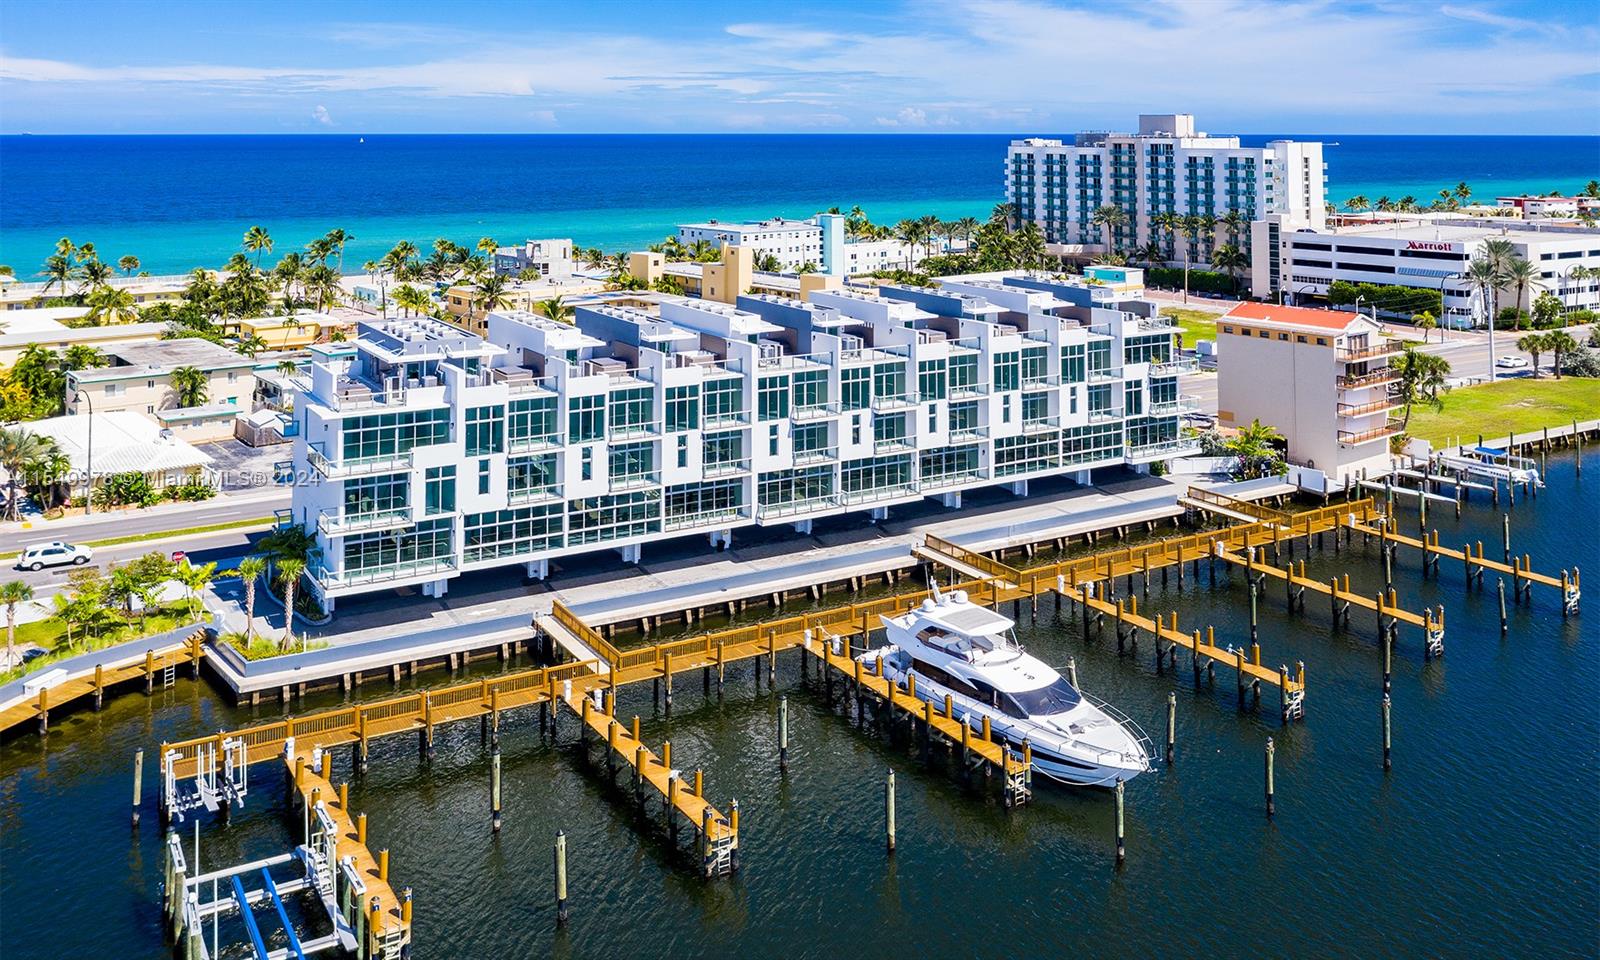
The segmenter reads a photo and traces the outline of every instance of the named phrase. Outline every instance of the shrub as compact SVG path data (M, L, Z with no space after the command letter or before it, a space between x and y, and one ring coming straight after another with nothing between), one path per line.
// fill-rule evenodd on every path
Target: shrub
M1600 378L1600 355L1594 351L1580 346L1578 350L1566 352L1562 357L1561 364L1561 371L1562 375L1586 378Z
M130 505L145 507L160 502L161 496L151 485L147 476L137 472L128 472L109 476L103 479L93 492L95 505L104 507Z
M1189 273L1188 284L1190 291L1194 291L1233 294L1235 287L1233 279L1226 273L1215 271L1191 269ZM1184 286L1184 271L1180 268L1150 267L1145 269L1145 278L1147 285L1180 289Z
M162 492L162 496L169 501L182 502L191 502L209 500L217 495L217 490L205 481L195 478L180 484L169 485Z

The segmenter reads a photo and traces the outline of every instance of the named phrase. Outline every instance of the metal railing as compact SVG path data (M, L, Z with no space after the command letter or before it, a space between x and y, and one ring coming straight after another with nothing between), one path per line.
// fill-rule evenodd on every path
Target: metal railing
M915 392L906 392L898 394L883 396L874 396L871 401L871 409L879 412L895 410L902 410L915 408L920 402L919 394Z
M951 400L980 398L987 395L989 391L988 385L983 383L961 385L951 384L949 388L949 396Z
M1385 340L1381 342L1358 347L1344 347L1339 349L1336 355L1339 360L1347 362L1354 362L1400 352L1403 346L1397 341Z
M1060 417L1046 417L1024 420L1022 426L1023 435L1035 435L1059 430L1061 425Z
M1145 457L1155 455L1169 455L1174 456L1200 451L1201 444L1198 438L1187 438L1182 437L1146 444L1128 444L1126 455L1130 457Z
M915 449L915 444L911 437L887 437L885 438L874 438L873 445L875 453L894 452L906 451Z
M707 478L716 478L747 474L751 468L751 462L749 458L741 458L737 459L704 464L702 469L703 475Z
M736 521L748 518L748 510L737 507L727 507L674 516L668 515L663 517L663 530L677 530Z
M836 403L824 402L804 405L796 404L791 407L791 419L798 421L807 421L823 419L836 416L840 413L840 406Z
M988 428L980 426L970 427L952 427L949 431L949 436L952 442L967 442L985 439L988 435Z
M1049 388L1059 386L1061 382L1059 375L1051 374L1033 376L1025 376L1020 387L1024 390Z
M1119 366L1107 367L1109 368L1092 369L1088 371L1088 382L1099 382L1120 381L1123 377L1123 368Z
M522 453L561 448L563 444L559 433L552 433L521 437L507 438L507 453Z
M1399 380L1399 373L1391 368L1386 367L1379 370L1357 375L1341 375L1336 378L1336 385L1342 389L1358 389L1391 383Z
M456 569L454 557L441 557L425 560L409 561L356 570L331 571L324 567L319 566L311 568L311 576L325 589L333 589L351 585L390 581Z
M837 495L830 494L775 504L757 504L756 515L758 519L771 519L792 516L837 506L840 502Z
M1155 376L1165 376L1197 372L1199 368L1199 362L1197 358L1180 358L1162 362L1152 363L1150 367L1150 373Z
M706 413L703 417L703 428L711 428L744 425L749 423L749 414L744 411L732 411L728 412Z
M1391 420L1386 422L1384 426L1361 431L1353 431L1339 430L1337 434L1338 442L1347 445L1356 445L1386 438L1398 432L1400 428L1398 421Z
M561 484L545 484L507 491L507 504L525 504L556 501L563 499L563 488Z
M839 502L846 504L855 504L868 503L899 498L916 494L917 486L914 481L856 491L844 491L839 494Z
M614 492L644 489L660 485L660 471L648 471L650 472L626 474L618 476L613 476L608 479L608 489Z
M337 460L329 458L319 444L312 444L307 447L307 458L313 469L329 479L408 469L412 466L413 455L411 451Z
M793 454L793 462L795 466L802 466L833 462L838 459L838 449L835 445L808 450L795 450Z
M1348 417L1357 417L1397 408L1401 405L1391 398L1386 397L1379 400L1361 404L1353 404L1342 402L1337 403L1337 415Z
M410 507L402 507L383 510L369 511L351 514L342 514L336 511L322 511L318 517L318 527L326 536L341 536L353 533L409 524L411 517Z

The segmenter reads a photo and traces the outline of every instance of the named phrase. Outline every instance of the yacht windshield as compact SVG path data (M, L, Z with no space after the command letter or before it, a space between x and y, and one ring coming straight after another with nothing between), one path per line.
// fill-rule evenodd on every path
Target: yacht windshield
M1026 715L1034 715L1038 716L1059 714L1069 711L1081 701L1081 695L1064 679L1058 677L1052 684L1031 691L1011 692L1004 694Z

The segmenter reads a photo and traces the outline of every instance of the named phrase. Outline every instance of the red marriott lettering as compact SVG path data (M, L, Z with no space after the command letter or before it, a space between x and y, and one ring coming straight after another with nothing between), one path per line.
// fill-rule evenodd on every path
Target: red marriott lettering
M1409 250L1453 252L1453 247L1451 243L1444 242L1422 241L1409 241L1406 248Z

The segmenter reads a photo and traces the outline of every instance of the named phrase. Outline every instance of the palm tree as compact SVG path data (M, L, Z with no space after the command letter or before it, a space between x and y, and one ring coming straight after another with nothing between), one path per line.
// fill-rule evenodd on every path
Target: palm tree
M303 283L305 291L308 295L314 295L319 312L325 312L330 302L337 303L342 290L339 274L324 262L319 262L305 272Z
M1189 273L1196 248L1195 239L1204 230L1208 228L1208 218L1191 214L1178 217L1176 227L1178 232L1184 239L1184 275L1183 302L1187 302L1189 283Z
M36 484L43 489L46 510L56 506L56 493L65 484L70 492L70 474L72 470L72 464L70 458L52 444L50 449L31 463L30 468Z
M198 593L204 590L214 577L217 563L212 562L197 566L187 563L180 565L174 572L174 578L185 588L191 617L197 616Z
M1008 233L1016 227L1017 208L1013 203L1003 202L995 205L991 212L990 221L996 223L1005 228Z
M1114 204L1107 204L1096 208L1091 216L1091 223L1101 228L1104 233L1104 248L1107 253L1114 252L1113 230L1126 224L1128 220L1126 212Z
M415 286L408 284L404 284L395 288L393 292L393 299L396 305L406 312L408 316L418 313L426 313L431 304L431 299L426 292Z
M548 318L557 322L571 324L574 312L574 308L564 302L562 296L558 295L552 298L540 301L536 305L538 312Z
M103 353L97 348L88 344L74 344L67 349L63 355L62 362L63 368L69 370L82 370L98 368L106 365L108 361Z
M1529 354L1532 358L1533 375L1536 380L1539 376L1539 364L1540 356L1546 349L1547 339L1544 334L1530 333L1519 338L1516 342L1517 349Z
M235 345L236 350L243 356L253 358L262 350L266 348L267 344L260 336L253 333L238 338Z
M1226 229L1230 243L1237 247L1239 242L1239 235L1248 225L1250 221L1242 212L1236 209L1229 209L1225 215L1218 219L1218 223Z
M273 248L273 242L266 229L259 225L252 225L243 236L242 245L245 251L254 252L256 256L255 264L258 270L262 253L270 253Z
M126 275L131 277L135 271L139 269L141 262L137 256L131 255L125 255L118 259L118 267L123 270Z
M81 261L80 274L85 286L79 290L86 288L91 291L99 291L108 287L110 279L115 275L112 267L97 259L92 258Z
M1374 203L1374 209L1380 212L1393 212L1396 206L1395 202L1386 195L1382 195Z
M1496 378L1494 340L1494 329L1495 319L1493 302L1497 300L1498 290L1502 279L1500 267L1487 256L1483 255L1470 261L1464 273L1470 285L1475 288L1488 316L1488 344L1490 359L1489 377L1491 382Z
M206 374L198 368L190 365L176 367L171 374L172 384L180 407L195 407L203 405L208 398L209 380Z
M924 245L924 256L931 255L933 242L938 235L942 226L941 220L936 216L929 214L921 217L916 221L920 229L921 235L921 240Z
M1236 245L1232 243L1227 243L1219 246L1213 251L1211 259L1212 265L1226 272L1229 276L1236 295L1238 288L1238 276L1250 263L1249 257Z
M965 252L971 253L972 237L980 225L975 217L967 216L958 219L954 224L954 228L963 240Z
M86 300L89 310L87 316L95 325L108 325L134 322L138 317L138 311L133 294L124 289L103 286L90 293Z
M1412 319L1414 325L1419 329L1423 331L1423 342L1426 343L1428 339L1428 331L1438 327L1438 321L1431 311L1424 310L1420 313L1414 315Z
M1503 285L1515 285L1517 291L1516 306L1518 313L1517 328L1521 328L1521 319L1525 314L1521 306L1524 296L1530 289L1536 290L1541 284L1539 267L1521 256L1514 256L1505 262Z
M1014 252L1019 266L1034 270L1042 269L1047 250L1044 235L1037 223L1030 221L1022 226L1015 236Z
M239 566L239 572L245 593L245 610L247 618L246 632L246 646L253 640L253 613L257 580L266 572L267 562L265 558L255 555L243 557Z
M1344 205L1345 209L1353 213L1359 213L1369 209L1371 205L1368 199L1365 195L1357 195L1347 199Z
M18 480L26 475L32 466L56 449L54 441L19 427L0 428L0 465L7 473L8 497L4 515L6 520L20 520Z
M1156 236L1151 239L1159 240L1161 234L1165 234L1165 243L1162 248L1162 254L1151 260L1152 264L1158 261L1164 262L1171 259L1174 236L1180 226L1181 217L1173 211L1164 211L1154 214L1150 219L1150 225Z
M1544 334L1546 348L1552 353L1556 379L1560 379L1562 375L1561 365L1562 357L1578 350L1580 346L1575 339L1564 330L1557 330Z
M1164 252L1160 243L1156 239L1152 239L1136 248L1133 253L1133 260L1152 266L1158 265L1162 260Z
M1442 394L1446 389L1451 366L1445 358L1408 347L1390 363L1400 377L1395 390L1396 397L1405 407L1402 431L1408 426L1413 406L1420 403L1437 410L1442 409Z
M473 304L483 310L484 316L493 311L508 308L511 302L507 294L508 281L504 276L493 275L485 278L478 286L477 294L473 299Z
M31 586L21 581L9 581L0 586L0 603L4 603L6 610L7 631L6 664L7 669L14 669L17 665L14 642L16 611L18 605L33 600L33 591Z
M322 237L316 238L306 244L306 258L308 262L314 265L324 264L335 252L334 242L326 234Z
M324 238L328 242L338 258L337 272L342 276L343 255L346 244L356 238L341 228L335 228L327 233Z
M77 269L69 257L56 254L46 258L41 274L46 280L41 292L47 295L53 287L59 286L62 297L69 295L69 286L77 275Z
M280 650L288 651L292 643L295 591L299 579L306 569L305 561L294 558L284 558L277 561L277 569L284 591L285 625L283 638L280 644Z
M1466 182L1459 182L1455 188L1454 195L1460 202L1465 203L1470 197L1472 193L1471 189Z

